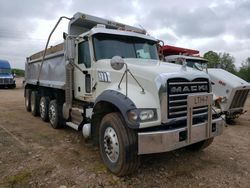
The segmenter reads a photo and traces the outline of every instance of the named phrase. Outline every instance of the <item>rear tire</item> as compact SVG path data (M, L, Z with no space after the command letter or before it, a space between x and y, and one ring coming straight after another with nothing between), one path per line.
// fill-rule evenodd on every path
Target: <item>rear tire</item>
M101 122L99 131L99 135L100 153L106 167L113 173L118 176L123 176L131 173L137 169L139 165L139 161L137 139L137 133L133 130L128 128L123 118L120 113L114 112L116 113L111 113L104 116Z
M28 112L32 111L31 110L31 103L30 99L31 93L31 89L25 89L25 107Z
M40 116L43 121L48 122L49 120L49 105L50 101L49 97L45 96L43 96L42 98L41 96L39 107L40 112Z
M49 120L51 125L54 129L58 129L63 127L64 123L62 115L62 105L59 105L57 102L57 100L51 100L49 104Z
M31 112L33 116L38 116L39 114L39 96L37 91L32 91L31 93L30 102L31 108Z
M206 148L210 145L211 145L214 139L215 138L209 138L209 139L201 141L197 143L195 143L189 146L187 146L187 149L193 151L198 151L202 150Z

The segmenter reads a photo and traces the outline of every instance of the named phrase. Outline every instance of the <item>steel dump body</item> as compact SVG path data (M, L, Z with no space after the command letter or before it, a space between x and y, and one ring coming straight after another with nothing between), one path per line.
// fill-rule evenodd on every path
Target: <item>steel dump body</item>
M64 50L58 49L60 50L55 52L56 45L55 47L50 48L50 52L48 49L48 53L52 53L48 55L47 55L44 61L43 66L40 73L39 81L39 85L41 86L55 88L60 89L64 89L65 85L65 65ZM37 84L37 80L39 73L41 65L41 61L42 59L43 58L39 57L39 53L41 54L43 51L29 57L27 60L25 70L26 70L25 79L27 84ZM59 44L62 45L63 47L63 44Z

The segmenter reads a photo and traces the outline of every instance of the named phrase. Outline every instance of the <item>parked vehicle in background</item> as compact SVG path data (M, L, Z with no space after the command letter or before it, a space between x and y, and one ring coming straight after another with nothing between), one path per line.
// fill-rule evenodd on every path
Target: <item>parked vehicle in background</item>
M225 70L218 68L207 68L208 60L203 58L199 56L199 51L190 49L181 48L167 45L162 47L163 53L167 62L176 63L182 64L183 62L189 67L202 71L206 72L211 78L212 90L214 94L214 98L216 106L219 107L226 116L226 120L228 124L231 124L233 119L237 118L244 113L244 106L248 96L250 88L250 84L244 80Z
M94 143L99 145L100 153L104 163L110 171L119 176L123 176L132 172L139 166L139 155L145 154L169 151L188 146L190 149L197 150L203 149L212 143L214 137L222 134L223 124L221 117L212 117L212 96L209 77L206 73L190 69L185 71L181 65L167 64L159 62L157 49L158 41L154 38L145 34L145 30L81 13L76 13L70 20L68 28L68 34L64 34L64 43L58 45L37 53L27 58L25 73L25 108L35 116L40 115L43 121L50 121L53 128L60 128L65 124L76 130L82 130L84 137L91 139Z
M15 80L15 76L11 73L11 68L10 63L6 60L0 60L0 87L5 88L15 88L16 86Z

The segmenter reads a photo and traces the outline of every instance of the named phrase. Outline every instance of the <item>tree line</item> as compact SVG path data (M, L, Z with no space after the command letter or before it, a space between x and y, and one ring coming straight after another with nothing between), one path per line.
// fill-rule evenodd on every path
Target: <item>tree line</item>
M204 58L208 60L209 62L208 64L208 68L221 68L236 75L245 80L249 82L250 82L250 57L246 58L247 59L243 62L242 63L239 69L236 69L235 62L235 58L231 55L228 53L217 53L213 51L209 51L204 54Z
M15 68L11 70L12 74L14 74L18 77L24 77L25 73L25 71L21 69L15 69Z

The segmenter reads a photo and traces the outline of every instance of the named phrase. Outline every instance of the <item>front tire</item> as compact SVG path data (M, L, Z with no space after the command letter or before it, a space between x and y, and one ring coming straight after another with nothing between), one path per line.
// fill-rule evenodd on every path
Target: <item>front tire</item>
M137 169L139 165L139 161L137 139L137 133L133 130L128 128L123 118L120 113L114 112L116 113L111 113L104 116L101 122L99 132L100 138L99 136L100 152L101 156L107 168L113 173L118 176L123 176L131 173Z

